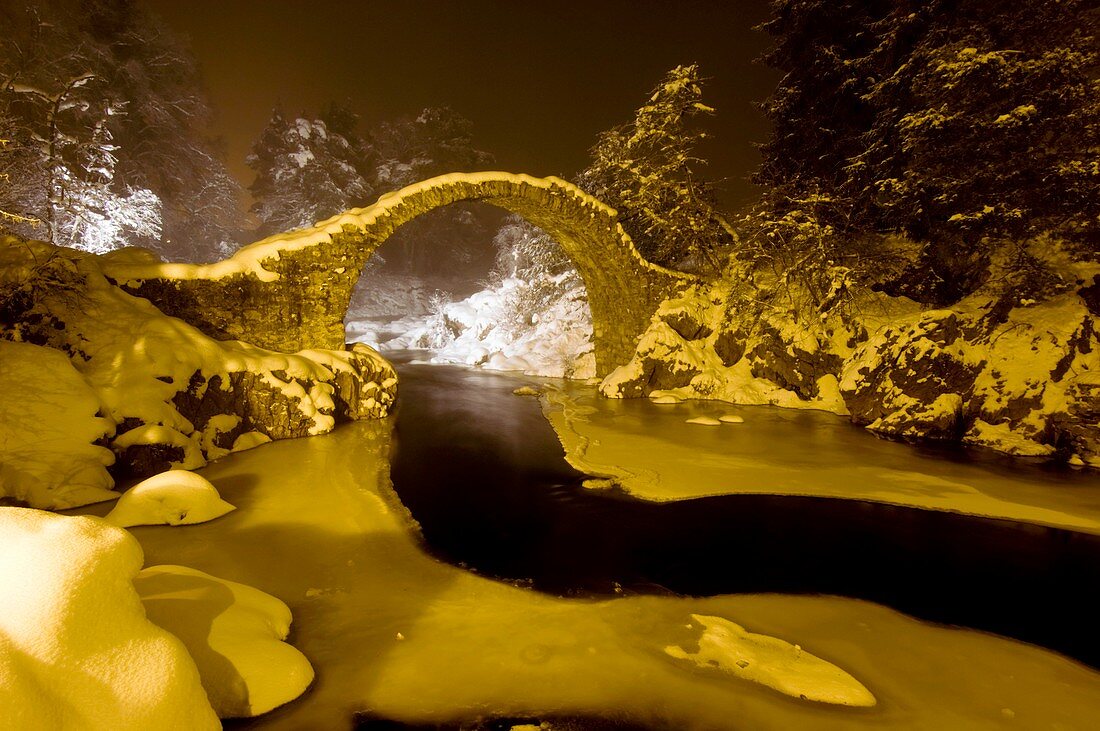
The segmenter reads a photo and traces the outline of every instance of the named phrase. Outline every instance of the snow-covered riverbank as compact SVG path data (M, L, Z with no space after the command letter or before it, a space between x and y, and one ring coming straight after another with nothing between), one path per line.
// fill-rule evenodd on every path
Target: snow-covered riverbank
M692 598L633 596L600 601L563 599L488 579L433 559L424 552L416 528L389 485L390 422L358 422L321 437L275 443L216 462L202 471L238 509L217 521L187 528L146 527L133 529L150 562L180 563L257 587L285 600L295 614L295 643L317 668L320 680L303 699L259 723L264 728L347 725L352 711L370 709L372 716L424 724L474 717L604 716L661 728L937 728L1013 724L1028 729L1058 722L1071 729L1089 729L1100 712L1093 699L1100 693L1100 674L1051 652L984 633L930 625L868 602L832 597L757 595ZM744 637L714 617L783 641L791 653L821 657L856 679L874 695L877 705L868 709L801 700L721 668L696 666L692 653L741 653ZM751 658L774 683L797 682L799 667L771 660L764 643ZM476 373L475 379L500 379L508 390L517 379ZM537 409L535 402L514 397L519 408Z

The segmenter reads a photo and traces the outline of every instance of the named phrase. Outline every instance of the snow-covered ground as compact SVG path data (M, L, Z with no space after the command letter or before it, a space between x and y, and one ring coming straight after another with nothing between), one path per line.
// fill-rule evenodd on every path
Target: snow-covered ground
M215 729L221 727L201 685L199 674L183 642L148 619L132 582L142 565L142 549L130 534L97 518L62 516L34 509L0 507L0 537L4 546L0 560L0 729L112 729L139 731L150 729Z
M348 339L353 342L362 342L381 351L419 349L427 351L423 360L434 363L462 364L497 370L520 371L524 374L585 379L595 376L595 362L591 339L591 321L583 286L575 273L570 272L534 282L516 277L505 278L459 301L445 301L437 296L431 303L431 311L422 314L410 304L407 316L348 320ZM561 290L560 296L552 296L535 312L529 307L541 289ZM399 295L378 295L379 301L401 302ZM409 293L415 295L425 288L411 283Z

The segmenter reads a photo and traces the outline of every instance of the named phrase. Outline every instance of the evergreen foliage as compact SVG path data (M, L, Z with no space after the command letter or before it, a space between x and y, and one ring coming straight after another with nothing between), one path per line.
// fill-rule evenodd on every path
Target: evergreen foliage
M318 118L304 114L292 120L276 109L247 161L257 175L250 189L255 201L252 209L261 220L260 235L307 226L352 207L366 205L374 197L443 173L481 170L491 164L493 156L474 147L471 122L448 108L427 108L416 116L382 122L365 134L359 131L359 117L344 105L330 104ZM387 242L384 261L377 256L371 258L375 267L382 261L403 272L430 275L476 261L479 252L485 253L488 228L483 220L488 214L457 204L422 216L400 228Z
M373 180L379 191L391 191L434 176L454 172L474 172L489 169L494 161L493 155L475 147L472 122L448 107L429 107L414 117L404 117L381 123L371 130L369 138L376 155ZM385 247L386 261L397 270L425 275L454 273L455 268L484 271L482 257L492 253L485 244L500 217L496 211L487 211L485 206L454 204L419 217L395 232Z
M973 290L985 278L990 252L997 242L1049 235L1072 242L1080 253L1100 252L1100 86L1096 4L1081 0L1041 0L1031 3L990 0L780 0L766 29L777 41L765 60L786 75L764 109L775 127L756 180L767 187L765 202L754 218L765 229L757 244L771 251L783 237L767 224L793 215L811 217L829 228L833 241L823 259L838 262L852 255L848 244L872 233L899 232L924 245L916 268L931 276L895 288L929 302L947 303Z
M24 221L5 216L8 230L94 251L139 243L175 259L215 259L230 251L235 234L237 186L226 170L214 145L204 132L209 114L191 55L150 16L129 0L47 0L36 4L0 6L0 25L6 29L0 41L0 136L8 141L0 155L5 176L0 189L0 210L43 223L33 229Z
M277 107L246 161L257 174L250 188L254 198L252 209L261 221L259 233L263 235L305 227L352 207L364 205L374 191L362 172L362 150L357 148L342 135L331 131L323 120L304 117L288 118Z
M677 67L669 72L655 88L647 102L637 110L632 121L604 132L591 150L593 161L579 176L578 183L585 190L618 210L621 224L647 259L662 264L673 265L703 259L712 264L718 249L730 240L716 212L712 184L699 173L705 161L698 156L697 147L707 135L695 124L698 118L715 112L702 100L702 82L696 65Z

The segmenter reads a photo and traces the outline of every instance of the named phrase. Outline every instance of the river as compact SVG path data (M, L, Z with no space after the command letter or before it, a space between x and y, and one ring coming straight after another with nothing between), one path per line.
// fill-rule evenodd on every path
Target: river
M613 489L592 490L564 459L562 446L537 400L512 394L527 378L455 367L399 364L401 387L397 418L347 425L328 435L272 444L216 462L203 472L240 509L212 523L182 528L134 528L149 564L180 563L263 589L287 601L296 616L292 640L317 668L317 683L302 699L245 725L260 728L471 728L472 719L574 719L574 723L658 729L874 728L1093 728L1100 720L1100 674L1083 663L1100 664L1095 620L1100 538L1088 531L864 500L806 495L733 494L656 503ZM785 640L835 664L863 683L879 701L873 709L843 707L791 698L768 687L672 657L668 647L699 648L699 617L725 617L755 632ZM777 420L765 433L776 460L798 461L806 450L850 450L854 481L866 451L883 452L897 469L959 480L959 465L996 477L1006 466L935 455L879 440L826 413ZM1068 485L1091 496L1097 480L1019 465L1014 477L1036 489ZM679 431L681 444L716 437L689 427ZM651 420L682 424L684 418L666 409Z

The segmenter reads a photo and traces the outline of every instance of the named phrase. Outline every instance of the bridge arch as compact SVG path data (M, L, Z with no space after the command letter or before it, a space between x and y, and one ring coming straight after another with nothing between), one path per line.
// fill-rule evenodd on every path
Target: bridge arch
M565 180L499 172L448 173L382 196L374 205L348 211L306 229L279 234L246 246L227 259L210 265L162 264L121 259L106 264L106 273L118 283L215 337L241 339L269 349L291 352L309 348L343 348L344 319L355 284L366 261L399 226L428 211L460 201L481 201L517 214L550 234L574 263L586 286L592 317L597 371L601 376L630 359L635 342L660 302L694 278L645 261L617 220L615 211Z

